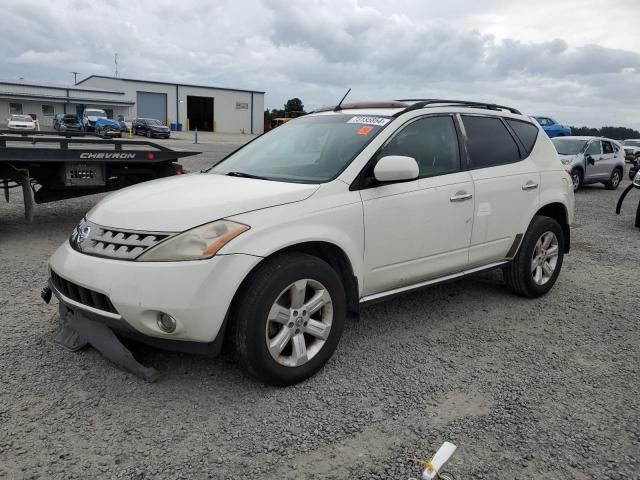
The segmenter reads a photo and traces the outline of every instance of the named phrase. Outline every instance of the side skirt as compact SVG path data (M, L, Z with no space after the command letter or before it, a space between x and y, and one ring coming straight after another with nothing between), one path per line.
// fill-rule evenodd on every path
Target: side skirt
M508 263L508 261L504 260L498 262L453 274L426 281L415 284L402 287L366 296L360 299L360 304L370 303L400 294L405 293L432 285L449 282L477 272L494 269Z

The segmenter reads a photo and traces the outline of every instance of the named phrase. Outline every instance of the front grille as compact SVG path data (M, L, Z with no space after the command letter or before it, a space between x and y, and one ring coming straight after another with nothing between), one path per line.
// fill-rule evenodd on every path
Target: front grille
M63 278L51 270L51 279L55 288L66 297L86 306L111 313L119 314L107 296L89 289L85 288Z
M103 227L85 220L77 228L72 235L70 242L73 248L85 254L124 260L134 260L143 253L173 235L172 233L167 233L132 231Z

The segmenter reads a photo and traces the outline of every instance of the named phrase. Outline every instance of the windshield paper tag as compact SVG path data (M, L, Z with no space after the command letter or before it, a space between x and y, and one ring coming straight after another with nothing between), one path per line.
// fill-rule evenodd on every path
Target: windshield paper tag
M382 117L366 116L355 116L346 122L352 124L365 124L370 125L383 126L390 122L390 119Z

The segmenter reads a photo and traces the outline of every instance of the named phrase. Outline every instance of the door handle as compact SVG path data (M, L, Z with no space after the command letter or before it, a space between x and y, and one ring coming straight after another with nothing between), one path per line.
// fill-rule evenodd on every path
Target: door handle
M522 186L522 190L526 191L531 190L538 188L538 184L530 181L528 182Z
M460 202L468 200L472 198L472 194L468 193L464 191L457 191L455 195L450 197L450 201L453 202Z

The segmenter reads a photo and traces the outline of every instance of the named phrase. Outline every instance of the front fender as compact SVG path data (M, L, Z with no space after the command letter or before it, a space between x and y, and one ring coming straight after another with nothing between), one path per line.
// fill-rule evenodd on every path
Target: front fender
M315 195L303 201L278 206L234 216L229 219L248 225L252 228L226 245L220 250L220 254L244 254L265 257L291 246L309 242L322 242L329 243L341 249L350 261L354 274L358 279L360 291L362 286L364 239L363 210L359 192L349 192L346 185L342 184L344 192L338 195Z

